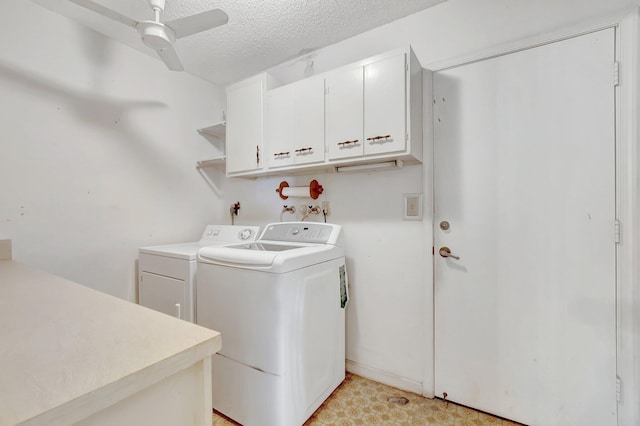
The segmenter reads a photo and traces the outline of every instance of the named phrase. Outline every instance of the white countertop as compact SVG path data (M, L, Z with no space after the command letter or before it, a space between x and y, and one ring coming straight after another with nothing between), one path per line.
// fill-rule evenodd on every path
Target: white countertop
M125 393L133 394L141 388L156 382L178 370L220 350L221 344L220 333L189 323L102 293L12 261L0 261L0 424L14 424L36 417L37 421L47 425L48 419L73 419L73 412L86 410L87 405L97 408L109 406Z

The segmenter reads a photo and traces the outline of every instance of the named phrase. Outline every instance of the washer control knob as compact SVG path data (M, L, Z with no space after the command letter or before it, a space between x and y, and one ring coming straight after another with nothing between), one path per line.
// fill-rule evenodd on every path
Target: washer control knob
M301 231L297 228L293 228L292 230L292 234L295 235L296 235Z
M243 240L248 240L252 235L253 234L252 230L247 228L240 231L238 235L239 239L245 241Z

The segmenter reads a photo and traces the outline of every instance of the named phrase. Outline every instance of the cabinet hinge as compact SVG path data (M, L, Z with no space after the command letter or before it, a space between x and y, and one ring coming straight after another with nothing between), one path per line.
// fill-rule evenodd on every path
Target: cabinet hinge
M621 391L622 393L621 385L621 381L620 377L616 377L616 398L617 402L621 402Z
M614 78L614 87L617 87L619 84L620 75L619 66L619 62L615 61L617 62L614 62L613 76Z
M618 244L621 242L621 225L619 220L617 218L614 222L614 235L615 243Z
M409 138L409 137L408 133L405 133L405 143L408 142Z

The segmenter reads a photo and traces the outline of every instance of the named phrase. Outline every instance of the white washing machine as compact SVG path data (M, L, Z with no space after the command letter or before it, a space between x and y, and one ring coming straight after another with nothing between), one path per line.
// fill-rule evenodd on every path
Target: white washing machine
M203 247L211 245L226 245L246 241L252 241L256 239L260 227L252 226L208 225L203 232L201 239L197 242L159 246L143 247L139 249L139 304L191 322L195 322L195 284L197 265L197 252Z
M222 332L222 351L213 356L212 368L213 386L213 408L245 426L261 425L280 426L302 425L345 378L345 309L347 301L347 281L343 248L336 245L341 226L321 223L290 222L267 225L258 241L251 243L201 249L198 255L197 286L198 324Z

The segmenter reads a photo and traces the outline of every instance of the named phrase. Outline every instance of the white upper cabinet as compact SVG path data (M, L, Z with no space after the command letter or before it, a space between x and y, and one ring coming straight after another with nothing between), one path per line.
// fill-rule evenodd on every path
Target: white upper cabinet
M364 155L369 155L405 151L407 137L406 124L406 68L405 55L401 54L392 57L374 62L364 67Z
M325 158L324 117L324 79L316 78L301 81L271 90L267 95L267 120L268 168L323 162Z
M406 77L407 71L405 53L400 53L393 56L383 58L359 67L331 73L327 76L327 109L326 124L328 155L329 160L337 160L405 151L407 136L406 125L407 121L406 112Z
M269 76L264 74L229 87L227 97L227 174L231 176L253 176L283 172L307 172L312 170L329 169L341 165L401 160L407 164L422 163L423 145L423 96L430 100L427 108L431 106L430 71L424 72L412 50L408 47L389 52L331 71L273 89L268 86ZM423 94L423 80L427 89ZM263 148L262 141L263 133L265 138Z
M337 159L359 157L364 154L364 121L363 110L364 88L364 74L363 66L329 74L326 80L327 87L326 102L326 142L329 159Z
M263 143L264 94L267 83L267 77L264 73L227 87L227 107L226 152L227 162L226 169L228 175L259 171L264 169L263 152L264 148Z

